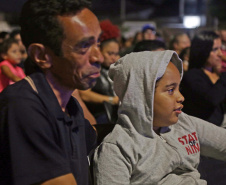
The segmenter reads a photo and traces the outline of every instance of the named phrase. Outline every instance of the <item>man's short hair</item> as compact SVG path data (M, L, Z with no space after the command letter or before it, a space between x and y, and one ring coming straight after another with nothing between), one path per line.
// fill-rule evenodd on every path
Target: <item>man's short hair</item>
M24 5L21 12L20 22L21 26L21 33L22 41L27 49L31 43L39 43L50 48L57 55L61 55L61 45L64 38L63 31L62 27L57 19L57 16L71 15L75 15L76 13L84 8L90 8L90 2L83 0L28 0Z

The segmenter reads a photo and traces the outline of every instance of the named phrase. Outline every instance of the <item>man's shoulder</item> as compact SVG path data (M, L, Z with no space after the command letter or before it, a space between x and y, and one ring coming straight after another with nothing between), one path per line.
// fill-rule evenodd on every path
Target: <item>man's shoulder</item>
M26 80L22 80L20 81L15 83L9 86L2 91L2 93L0 93L0 99L3 98L9 99L12 98L17 98L28 97L29 94L31 94L32 90L29 86L28 82L24 81Z

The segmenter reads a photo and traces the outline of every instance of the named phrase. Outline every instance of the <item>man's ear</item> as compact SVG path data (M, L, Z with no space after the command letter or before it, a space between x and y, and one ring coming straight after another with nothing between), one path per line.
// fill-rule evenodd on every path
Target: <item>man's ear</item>
M31 59L42 69L47 69L51 67L52 65L52 61L51 61L46 48L43 44L35 43L31 44L28 48L28 53Z

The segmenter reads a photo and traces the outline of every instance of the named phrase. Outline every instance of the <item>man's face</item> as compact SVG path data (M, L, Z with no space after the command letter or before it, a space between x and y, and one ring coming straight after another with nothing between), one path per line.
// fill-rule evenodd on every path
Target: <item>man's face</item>
M52 75L58 83L67 88L73 90L77 88L83 90L90 88L94 86L96 82L96 78L100 76L100 65L103 61L103 57L99 49L99 38L101 31L97 17L88 9L83 9L75 15L59 16L58 19L63 28L64 33L64 37L61 48L62 56L57 56L53 54L52 59L51 57L52 65L50 69Z
M106 67L110 67L110 65L114 63L120 58L119 53L119 44L113 41L108 43L102 48L102 51L101 51L103 55L104 59L103 65Z
M169 126L176 123L178 121L178 117L181 112L181 110L183 107L182 102L184 101L184 97L182 95L179 90L180 80L180 74L178 70L175 65L171 62L170 62L162 78L157 82L155 90L154 101L154 116L153 125L155 130L159 127Z
M183 49L191 46L191 43L189 37L185 34L181 35L178 37L178 42L176 42L174 46L177 53L180 54L180 53Z

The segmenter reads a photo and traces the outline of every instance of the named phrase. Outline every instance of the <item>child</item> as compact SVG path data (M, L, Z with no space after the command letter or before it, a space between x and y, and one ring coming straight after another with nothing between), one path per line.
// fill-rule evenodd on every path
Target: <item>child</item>
M24 78L25 76L25 75L21 67L17 66L21 61L22 57L21 55L19 46L16 40L12 39L7 39L2 43L0 53L1 51L1 57L3 60L4 61L0 62L0 92L9 85L14 83Z
M130 184L149 185L153 184L170 185L179 184L181 185L206 184L205 180L200 179L200 175L197 169L200 159L200 153L205 156L212 157L226 161L226 130L209 123L203 120L188 115L182 112L184 98L180 92L179 87L183 72L182 62L174 51L157 51L151 52L147 51L128 54L110 67L109 76L114 82L114 89L121 102L118 113L119 118L116 125L111 133L105 138L100 146L96 149L94 157L94 180L97 185L104 184L112 185L121 184L126 185Z

